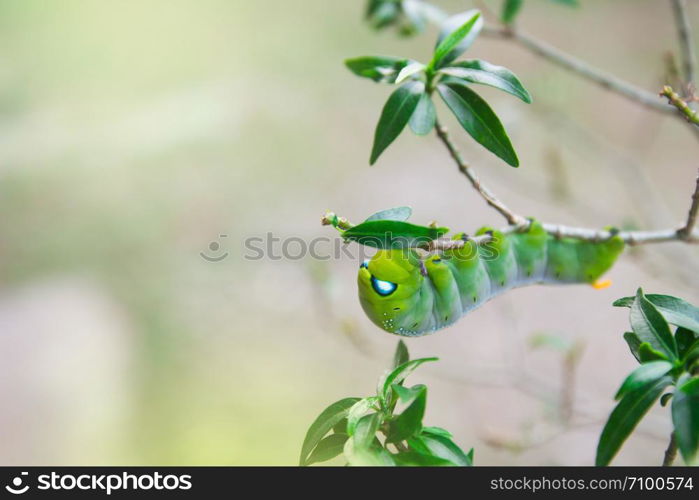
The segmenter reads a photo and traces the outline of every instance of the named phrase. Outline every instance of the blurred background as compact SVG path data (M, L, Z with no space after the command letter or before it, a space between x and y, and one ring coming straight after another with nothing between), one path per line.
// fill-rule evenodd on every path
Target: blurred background
M342 397L370 395L398 340L370 324L355 298L357 257L281 259L245 259L247 238L325 238L316 249L328 256L337 234L318 223L328 208L355 221L388 206L411 205L416 224L432 221L469 233L482 225L503 223L462 178L437 139L404 133L373 167L367 166L373 130L390 88L354 77L341 62L358 55L398 55L428 60L437 30L408 39L371 31L362 21L364 1L129 0L124 2L0 0L0 400L0 464L296 464L306 428L326 405ZM584 286L526 288L507 293L433 336L407 340L412 356L440 356L411 377L429 386L426 423L451 429L462 448L475 447L477 465L589 465L621 379L636 365L622 338L628 324L628 311L610 305L642 285L647 293L669 293L699 304L699 249L671 243L630 250L609 273L614 286L600 292ZM503 120L522 162L513 169L470 140L441 105L437 110L484 181L515 210L548 221L587 227L667 228L683 223L697 170L697 142L682 121L644 109L541 60L508 41L479 38L467 55L512 68L535 98L530 106L488 87L478 87ZM518 22L523 30L653 92L664 82L667 54L678 50L670 3L656 0L586 0L575 10L545 0L528 0ZM615 464L659 465L670 433L669 413L657 408L622 449ZM435 1L452 14L475 6L471 1ZM693 24L699 28L699 5L689 1ZM297 240L286 247L295 256L301 246ZM489 0L484 5L499 12L501 2Z

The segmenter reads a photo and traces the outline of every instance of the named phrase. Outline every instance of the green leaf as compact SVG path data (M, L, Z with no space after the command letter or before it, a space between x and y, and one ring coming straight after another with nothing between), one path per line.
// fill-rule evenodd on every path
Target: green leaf
M518 79L509 69L501 66L497 66L481 60L470 60L455 63L451 66L440 69L439 72L446 75L464 80L471 83L487 85L502 90L515 96L527 103L531 103L531 96Z
M621 400L611 414L602 432L597 449L596 460L596 466L604 466L608 465L641 419L660 396L666 387L672 383L672 378L667 376L642 386L635 390L626 394Z
M579 3L578 0L553 0L554 2L572 7L579 7Z
M420 226L406 222L389 220L374 220L361 223L345 231L341 231L341 236L346 239L357 242L363 245L384 249L389 248L397 249L416 248L442 236L448 232L448 228L441 227L437 228L425 226Z
M382 415L378 413L375 413L366 415L359 419L352 437L356 448L367 448L372 444L382 420Z
M689 351L695 343L699 341L699 336L690 330L682 327L678 327L675 332L675 338L678 348L678 353L680 358L684 358Z
M327 461L337 456L343 452L344 445L349 436L346 434L337 434L332 434L322 439L315 448L307 460L305 465L310 465L314 463Z
M442 458L433 455L425 454L414 451L407 451L392 455L397 465L402 466L455 466L456 464Z
M420 435L408 440L409 446L419 452L436 456L449 461L455 465L462 466L472 466L472 460L449 437L422 432Z
M505 0L503 7L501 18L505 24L510 24L514 21L520 10L523 4L523 0Z
M438 91L447 105L452 111L464 129L479 143L509 164L515 167L519 166L519 161L504 128L496 115L484 100L465 85L461 83L452 81L438 85Z
M429 358L423 358L412 360L402 364L394 369L389 373L386 376L380 383L378 390L379 397L385 401L388 399L392 384L399 384L413 372L417 367L426 362L436 361L439 359L435 357L431 357Z
M418 104L409 121L409 126L414 133L421 136L430 133L434 127L436 122L436 112L435 107L430 95L427 93L423 93Z
M694 363L699 362L699 341L696 341L688 350L684 357L684 361L686 366L688 370L691 370Z
M441 28L432 62L427 66L430 70L435 69L448 64L455 60L469 48L479 34L483 26L483 20L478 10L473 9L450 17L443 22ZM452 49L446 50L450 45Z
M697 460L697 453L699 449L699 377L691 378L686 374L681 377L674 395L672 405L672 415L674 431L678 446L684 460L687 465L693 465Z
M425 65L419 62L412 62L404 67L400 72L396 78L395 84L400 84L409 78L425 70Z
M653 304L645 298L641 289L639 288L635 299L631 307L630 316L630 322L633 330L643 342L648 342L654 349L664 353L672 360L677 359L677 347L667 322Z
M377 0L371 0L367 12L366 16L371 26L375 29L380 29L395 22L400 14L400 7L399 3L395 1Z
M425 4L419 0L402 0L401 3L402 10L408 22L407 34L417 33L421 32L425 29L427 22L427 16L424 7Z
M416 385L409 389L396 384L391 387L399 397L400 401L408 406L403 412L390 422L390 429L387 438L387 442L393 443L403 441L420 432L422 427L422 419L424 415L426 404L426 394L427 388L423 385Z
M625 332L623 337L627 343L632 354L640 364L641 360L639 350L640 346L642 342L634 332Z
M386 57L376 56L364 56L345 60L345 65L356 75L364 78L368 78L376 82L385 83L394 83L398 75L406 66L410 65L413 61L403 58Z
M450 439L454 436L447 430L439 427L431 426L427 426L423 427L422 434L427 435L442 436Z
M699 308L679 298L667 295L649 294L644 297L653 304L668 322L674 325L688 329L693 331L699 334ZM635 297L624 297L614 302L613 305L619 307L630 307L634 304Z
M665 361L652 361L643 364L633 371L625 380L615 396L615 400L618 400L626 394L635 390L642 386L661 378L669 372L673 367L672 363Z
M420 81L409 81L399 87L390 96L384 107L375 132L374 142L369 164L373 165L381 154L400 134L408 122L419 103L422 95L425 89L424 83Z
M334 425L332 429L334 433L341 434L346 434L347 432L347 418L343 418L343 419L338 422L338 423Z
M334 403L327 407L316 419L311 425L308 430L303 443L299 463L301 465L305 465L307 458L312 450L327 433L339 422L347 416L349 410L360 398L345 398Z
M468 458L470 464L473 464L474 462L474 448L471 448L467 454L467 458Z
M375 213L368 217L365 221L366 222L374 220L382 220L405 221L409 219L412 214L412 209L407 206L401 206L380 211Z
M409 353L405 343L402 339L398 341L394 355L392 365L392 369L396 368L401 365L409 361Z
M378 403L378 399L375 395L371 397L363 398L355 403L349 410L347 417L347 424L346 431L350 436L354 435L358 423L363 416L372 409Z
M655 350L651 346L648 342L643 342L639 347L639 362L644 363L661 360L666 360L670 359L662 352Z
M349 465L356 466L391 466L395 465L392 455L386 450L380 446L374 444L369 447L357 447L353 439L348 439L345 444L343 452L345 457L348 461Z

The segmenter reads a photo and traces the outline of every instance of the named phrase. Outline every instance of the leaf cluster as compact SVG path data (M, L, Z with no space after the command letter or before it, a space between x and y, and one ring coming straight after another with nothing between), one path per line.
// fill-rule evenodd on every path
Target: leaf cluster
M441 428L424 426L423 421L427 399L427 386L420 384L409 387L404 386L405 379L418 367L424 363L438 360L435 358L423 358L410 360L407 348L401 339L397 346L391 368L378 381L376 395L360 398L344 398L328 406L310 426L303 442L299 464L304 465L327 461L342 454L348 465L359 466L469 466L473 464L473 449L466 453L453 441L451 433Z
M412 59L382 56L365 56L346 60L345 64L357 76L397 86L384 105L375 131L370 163L374 164L379 157L407 126L417 135L426 135L434 129L437 119L437 114L433 98L436 92L464 129L474 140L512 166L518 167L519 159L499 118L484 99L472 89L472 85L484 85L496 88L515 96L528 104L532 98L513 72L506 68L478 59L458 60L473 43L484 25L479 10L470 10L444 19L431 59L425 64Z
M684 461L688 464L696 463L699 446L699 308L673 296L651 294L647 295L639 288L635 297L625 297L614 302L614 306L630 308L631 331L625 333L624 337L633 355L640 364L625 380L614 398L619 402L611 414L602 432L597 449L596 465L608 465L643 417L659 398L664 407L670 400L674 436Z

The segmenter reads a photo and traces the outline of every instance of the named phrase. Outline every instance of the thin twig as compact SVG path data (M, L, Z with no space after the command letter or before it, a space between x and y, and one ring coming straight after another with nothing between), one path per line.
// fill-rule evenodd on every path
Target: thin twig
M699 113L690 108L687 102L680 97L669 85L665 85L659 95L666 97L671 105L674 106L687 121L694 124L699 125Z
M676 457L678 449L674 432L670 436L670 441L664 455L662 466L671 466L673 463Z
M450 139L447 129L437 121L435 128L438 137L447 148L451 156L457 165L459 170L470 182L474 188L487 203L505 217L508 223L515 226L526 225L526 219L510 210L505 204L496 197L494 193L484 186L472 168L466 163L457 147Z
M594 67L583 61L572 56L549 44L520 31L509 28L501 28L485 27L481 33L491 37L514 41L523 47L544 58L595 83L600 86L655 111L667 113L674 113L673 109L658 100L653 92L647 91L600 69Z
M697 217L699 210L699 170L696 181L695 190L692 196L692 201L685 226L678 233L682 239L686 238L691 237L696 223Z
M686 86L685 91L685 97L689 97L693 91L696 81L696 57L693 40L692 32L688 16L686 0L673 0L671 1L675 17L679 39L684 81Z
M651 231L630 231L598 230L565 226L544 223L543 227L546 232L558 238L569 238L595 242L601 242L617 235L627 244L631 246L646 244L677 241L683 241L689 243L699 243L699 231L694 230L685 237L680 234L686 228ZM433 251L441 251L462 248L466 241L472 241L478 244L486 243L494 238L491 234L484 234L479 236L471 237L467 240L453 240L444 238L433 240L420 246L420 248ZM510 225L500 230L504 234L525 231L530 223L526 221L523 225ZM321 220L322 225L331 225L336 215L329 211ZM344 229L348 229L353 226L347 219L341 218L345 222Z

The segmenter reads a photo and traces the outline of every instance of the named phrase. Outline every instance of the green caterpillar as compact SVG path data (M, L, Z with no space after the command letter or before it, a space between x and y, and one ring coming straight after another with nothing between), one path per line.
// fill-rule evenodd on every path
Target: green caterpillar
M539 283L588 283L600 289L610 283L597 281L613 264L624 248L624 241L617 234L599 243L567 238L557 238L545 232L540 223L533 221L525 232L507 234L484 227L476 235L491 234L492 238L487 244L479 244L467 238L463 247L446 251L422 260L415 250L395 249L379 250L371 259L361 264L358 275L359 297L363 309L372 322L388 332L404 336L422 336L452 324L463 315L503 292L516 287ZM465 239L460 233L453 239Z

